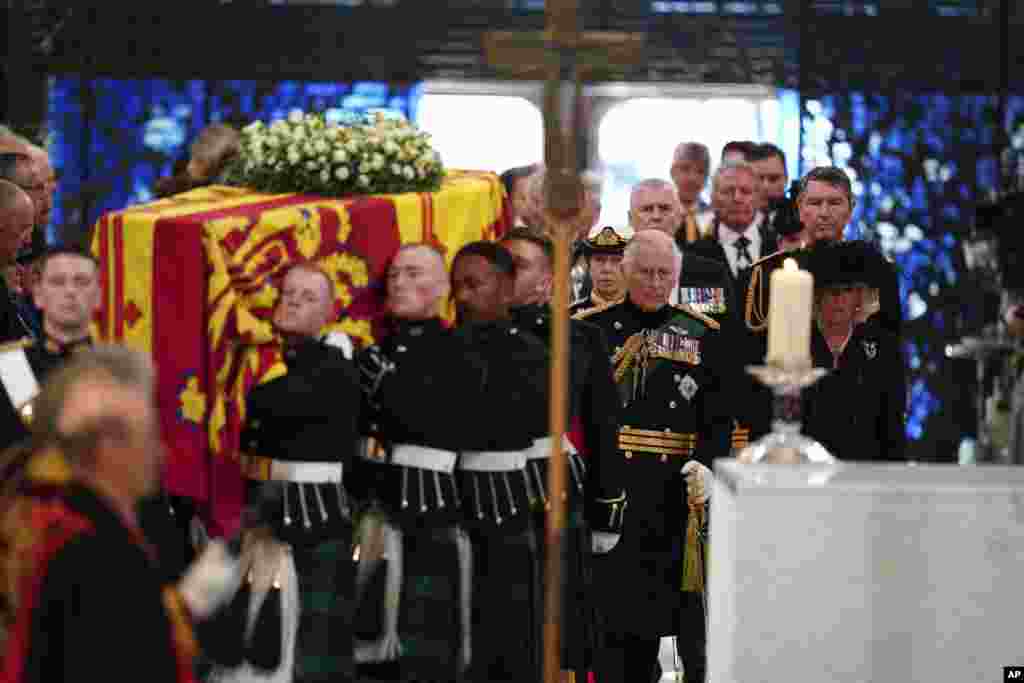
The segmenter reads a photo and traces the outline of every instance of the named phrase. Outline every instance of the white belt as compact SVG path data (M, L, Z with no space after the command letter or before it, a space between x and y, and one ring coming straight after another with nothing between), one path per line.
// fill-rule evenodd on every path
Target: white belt
M526 452L529 460L545 459L550 458L552 452L553 438L549 436L533 440L533 444ZM563 451L570 455L577 455L577 450L565 434L563 434L562 441Z
M417 445L407 444L399 444L394 446L391 455L390 464L418 468L451 474L455 467L457 456L454 452Z
M525 468L527 460L527 451L506 451L502 452L463 452L460 457L458 467L463 470L471 471L498 472L503 471L519 471Z
M268 479L276 481L286 481L302 483L336 483L341 482L343 469L341 463L288 461L280 460L272 460Z

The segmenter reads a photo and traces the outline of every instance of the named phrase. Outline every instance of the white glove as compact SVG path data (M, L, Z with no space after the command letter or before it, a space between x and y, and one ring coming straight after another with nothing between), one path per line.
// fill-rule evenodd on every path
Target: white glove
M332 331L325 336L323 340L326 345L337 348L342 351L346 359L352 360L354 353L354 346L349 336L342 332L338 331Z
M706 467L697 461L691 460L685 463L681 471L686 482L686 490L689 503L693 505L702 505L710 499L711 492L712 472Z
M601 531L594 531L592 534L592 554L604 554L612 550L620 540L621 534Z
M232 555L223 540L218 539L209 542L203 551L191 565L178 584L179 591L194 620L203 621L232 599L242 583L241 559Z

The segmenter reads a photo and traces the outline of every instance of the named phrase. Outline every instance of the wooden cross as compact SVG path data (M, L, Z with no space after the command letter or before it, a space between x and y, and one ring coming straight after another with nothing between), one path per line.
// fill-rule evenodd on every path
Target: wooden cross
M556 683L561 679L560 654L562 539L565 523L566 456L561 445L568 420L568 405L570 252L576 225L584 206L585 194L579 174L575 144L576 132L582 124L582 81L608 79L618 68L639 61L644 40L644 34L581 31L579 0L548 0L546 4L546 29L542 32L492 32L484 36L484 48L490 64L515 77L544 81L545 164L544 211L546 227L555 247L552 311L550 432L553 444L548 477L549 504L546 528L545 607L543 681Z

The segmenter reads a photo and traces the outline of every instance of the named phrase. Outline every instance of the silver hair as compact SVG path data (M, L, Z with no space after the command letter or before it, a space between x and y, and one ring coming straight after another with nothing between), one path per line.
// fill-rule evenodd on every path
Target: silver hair
M722 175L727 172L740 170L749 174L756 179L758 174L751 163L744 161L728 161L719 165L712 178L712 189L716 189Z
M711 159L708 147L702 143L696 142L681 142L676 147L673 154L673 163L685 160L697 162L703 166L705 177L711 168Z
M624 250L622 264L625 269L635 258L635 252L642 247L649 247L663 250L671 248L677 273L681 270L682 262L682 252L676 241L671 237L658 230L643 230L634 234Z
M670 181L660 178L646 178L633 185L631 189L631 195L641 189L665 189L669 190L674 194L676 190L675 185Z

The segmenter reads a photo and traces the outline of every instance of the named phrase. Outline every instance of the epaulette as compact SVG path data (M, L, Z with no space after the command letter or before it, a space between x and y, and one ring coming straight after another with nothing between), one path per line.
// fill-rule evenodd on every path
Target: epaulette
M12 351L20 349L26 349L31 347L35 344L35 340L29 337L26 337L21 339L0 344L0 353Z
M624 297L612 301L581 310L571 317L576 320L582 320L590 316L603 311L611 307L622 303L625 300Z
M710 328L716 330L720 330L720 323L712 318L691 308L688 304L670 304L672 308L683 312L695 318Z

